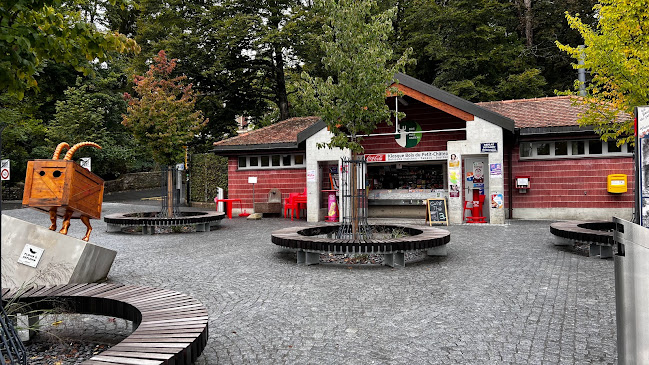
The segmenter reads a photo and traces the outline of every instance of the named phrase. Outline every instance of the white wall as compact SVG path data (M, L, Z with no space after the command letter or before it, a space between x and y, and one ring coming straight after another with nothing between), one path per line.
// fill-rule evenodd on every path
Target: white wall
M466 122L466 140L462 141L449 141L447 144L448 155L455 154L459 155L463 158L470 156L475 157L486 156L488 161L485 167L485 177L489 179L489 192L485 191L485 202L489 207L489 222L492 224L504 224L506 207L499 209L491 208L491 194L505 194L504 176L496 177L490 176L489 171L489 164L501 163L501 170L504 170L503 161L503 128L476 117L475 120ZM449 198L449 222L455 224L463 223L463 215L464 189L460 189L460 198ZM491 153L480 153L481 143L491 143L496 141L499 151ZM462 172L461 179L465 178ZM460 170L463 171L463 165Z
M324 219L324 214L321 214L321 208L320 204L321 198L322 177L318 164L325 161L334 161L340 164L340 158L345 157L350 158L352 153L348 150L343 150L339 148L335 148L331 149L327 147L321 148L316 147L318 143L328 143L334 135L325 128L324 128L306 140L306 166L307 174L310 170L315 172L315 181L307 181L307 222L317 222Z

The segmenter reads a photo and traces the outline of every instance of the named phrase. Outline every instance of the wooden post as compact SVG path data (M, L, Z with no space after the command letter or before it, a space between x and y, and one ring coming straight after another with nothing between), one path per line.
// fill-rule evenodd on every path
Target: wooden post
M167 216L169 217L173 217L173 213L174 209L173 204L173 174L174 170L172 166L169 166L167 170Z

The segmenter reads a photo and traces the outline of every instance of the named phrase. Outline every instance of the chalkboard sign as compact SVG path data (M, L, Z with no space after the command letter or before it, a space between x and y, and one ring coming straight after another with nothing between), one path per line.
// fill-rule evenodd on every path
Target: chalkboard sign
M432 227L432 223L442 223L448 226L448 214L446 202L445 198L435 198L426 200L427 212L427 219Z

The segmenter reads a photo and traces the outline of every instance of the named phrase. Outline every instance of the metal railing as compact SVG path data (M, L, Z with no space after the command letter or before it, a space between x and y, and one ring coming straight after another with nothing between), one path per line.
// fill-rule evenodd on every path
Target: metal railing
M341 158L341 186L340 190L341 202L341 222L337 237L339 239L366 240L371 238L371 230L367 222L368 212L367 185L367 168L365 159L362 157L355 159Z

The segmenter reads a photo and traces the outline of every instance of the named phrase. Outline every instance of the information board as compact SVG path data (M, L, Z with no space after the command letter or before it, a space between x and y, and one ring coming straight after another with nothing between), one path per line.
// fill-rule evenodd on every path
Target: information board
M446 202L445 198L434 198L430 199L426 199L427 215L427 219L432 227L432 223L444 224L448 226L448 214Z

